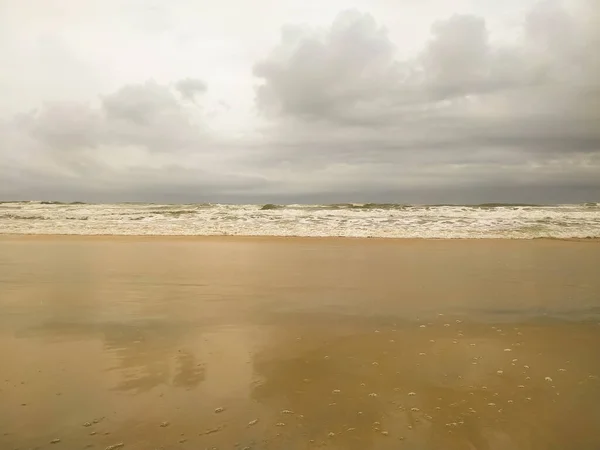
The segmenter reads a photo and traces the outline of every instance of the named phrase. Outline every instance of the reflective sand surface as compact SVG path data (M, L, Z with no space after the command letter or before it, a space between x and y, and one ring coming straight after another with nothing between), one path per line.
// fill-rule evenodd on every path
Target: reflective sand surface
M600 246L597 242L527 241L401 241L314 239L64 238L58 237L14 238L0 237L0 449L64 448L185 449L596 449L600 448Z

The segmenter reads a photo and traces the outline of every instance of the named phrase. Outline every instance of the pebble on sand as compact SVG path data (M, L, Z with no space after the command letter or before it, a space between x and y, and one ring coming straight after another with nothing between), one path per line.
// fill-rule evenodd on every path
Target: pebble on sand
M219 407L215 408L214 412L216 413L220 413L224 411L225 409L222 407Z
M248 424L248 426L252 426L256 425L259 421L259 419L255 419L251 421Z
M504 351L505 352L510 352L513 350L509 348L505 348Z
M409 391L408 396L414 396L417 394L414 392L410 392Z
M167 427L171 424L169 422L165 421L161 423L160 426L161 427Z
M341 390L337 389L335 389L331 392L334 394L338 394L341 393Z
M61 440L57 438L50 441L51 444L56 444L61 442Z
M547 376L545 377L545 381L550 382L552 382L553 381L551 377Z
M372 397L377 397L377 394L375 393L370 393L369 396Z

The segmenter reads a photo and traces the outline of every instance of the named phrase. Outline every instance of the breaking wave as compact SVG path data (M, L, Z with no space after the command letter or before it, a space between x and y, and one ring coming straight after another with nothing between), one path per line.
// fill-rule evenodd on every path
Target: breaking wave
M600 203L588 203L565 205L536 205L520 203L487 203L475 205L412 205L397 203L350 203L311 205L294 204L290 205L265 204L261 205L201 204L169 204L165 205L136 203L103 204L39 202L0 202L0 233L11 234L161 235L333 236L357 237L422 238L500 238L523 239L546 238L600 238Z

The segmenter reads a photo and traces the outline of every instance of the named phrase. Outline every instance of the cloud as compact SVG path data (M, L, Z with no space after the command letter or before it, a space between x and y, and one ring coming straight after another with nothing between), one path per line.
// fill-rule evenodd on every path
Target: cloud
M178 81L175 85L176 89L177 89L184 99L186 99L190 101L194 101L196 95L202 94L207 91L207 86L205 82L201 80L197 79L190 78L186 78Z
M340 116L345 109L355 107L366 99L370 102L381 100L393 85L397 77L394 61L394 47L383 28L379 27L372 16L354 11L346 11L339 15L328 30L313 30L296 27L286 27L282 30L280 43L269 56L254 66L254 75L265 81L257 88L257 103L259 108L270 115L292 116L307 119L316 119Z
M259 176L236 169L231 162L236 156L238 148L216 139L205 122L206 118L200 107L181 102L172 87L151 81L138 84L125 85L110 94L99 97L96 103L50 102L33 111L0 123L0 157L3 195L22 197L26 193L37 198L54 194L64 196L70 192L70 197L99 199L106 198L118 199L118 193L148 201L157 198L174 200L178 194L189 199L208 199L212 194L224 199L247 191L249 187L265 185L265 181Z
M254 74L261 81L256 91L257 106L261 112L275 122L273 153L264 156L264 163L277 168L295 166L299 174L308 167L333 172L343 163L351 177L341 181L340 185L399 189L433 186L475 186L494 185L501 189L508 186L540 186L585 184L596 194L600 192L600 120L598 104L600 91L597 60L589 43L597 40L600 33L586 19L586 14L575 15L554 1L541 1L524 18L520 35L512 42L495 42L483 18L470 15L455 15L432 24L429 41L412 57L399 60L386 32L371 16L351 11L341 13L329 28L284 27L278 46L254 66Z
M175 153L190 149L209 138L199 117L195 117L197 111L181 104L172 90L168 86L160 85L152 80L141 84L123 86L115 92L101 97L97 106L88 103L58 102L47 103L34 112L20 116L17 122L21 129L51 153L60 154L71 151L80 152L105 146L132 146L151 153Z
M519 30L509 38L497 34L497 25L474 14L455 14L432 22L428 37L411 53L401 52L403 42L394 43L388 30L370 14L353 10L340 12L328 26L284 25L276 43L254 62L251 72L257 84L254 94L259 119L241 112L236 98L230 97L224 106L220 91L214 98L203 80L183 76L157 82L127 83L89 102L53 101L0 125L0 177L6 180L1 190L13 193L83 193L94 198L151 199L156 198L243 201L441 201L521 201L521 195L534 202L592 200L600 191L600 62L594 51L600 44L599 6L595 0L542 0L519 19ZM234 79L239 87L241 74L224 73L223 80Z

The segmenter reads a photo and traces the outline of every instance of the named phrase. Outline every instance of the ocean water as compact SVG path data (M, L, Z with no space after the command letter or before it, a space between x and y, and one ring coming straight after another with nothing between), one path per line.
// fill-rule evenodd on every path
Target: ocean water
M125 203L121 204L96 204L44 202L0 202L0 234L130 235L218 235L263 236L316 236L415 238L499 238L526 239L546 237L555 238L600 238L600 203L556 205L485 204L481 205L416 205L382 204L290 205L160 204Z

